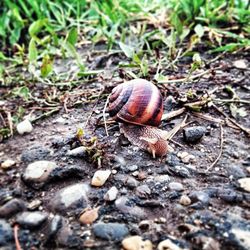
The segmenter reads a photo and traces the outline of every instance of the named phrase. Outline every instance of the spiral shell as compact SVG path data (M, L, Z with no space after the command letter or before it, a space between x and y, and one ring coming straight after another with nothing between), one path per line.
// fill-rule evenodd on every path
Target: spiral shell
M163 111L163 102L161 94L158 88L153 84L146 80L142 79L136 79L121 84L113 89L109 99L109 106L108 111L110 116L114 119L120 122L131 123L131 124L142 125L159 126L162 117Z

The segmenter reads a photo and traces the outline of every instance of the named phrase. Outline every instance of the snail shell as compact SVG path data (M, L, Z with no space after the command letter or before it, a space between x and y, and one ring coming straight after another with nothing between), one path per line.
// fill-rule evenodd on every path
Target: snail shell
M153 84L146 80L142 79L136 79L121 84L114 88L109 98L109 106L108 111L110 116L114 119L118 121L127 123L140 125L159 126L160 124L163 112L163 102L161 94L158 88Z

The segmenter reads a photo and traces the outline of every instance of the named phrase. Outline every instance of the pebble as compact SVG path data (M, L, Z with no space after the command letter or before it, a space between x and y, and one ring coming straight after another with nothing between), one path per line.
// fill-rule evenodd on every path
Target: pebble
M0 217L8 218L18 213L18 212L22 212L22 211L26 210L26 206L24 201L20 200L21 199L14 198L9 201L2 206L0 208Z
M182 177L187 178L191 177L190 171L185 167L180 165L176 165L176 166L170 168L170 171L177 175Z
M42 203L42 201L38 199L36 199L32 201L28 204L27 208L30 210L34 210L38 208Z
M23 151L21 155L21 160L26 163L29 162L37 161L38 160L42 160L46 159L51 152L50 150L42 145L36 144L38 145L34 145L31 147L23 150Z
M163 175L158 175L154 177L154 182L165 183L169 182L170 180L170 179L169 175L165 175L167 174Z
M44 246L47 246L45 245L50 244L51 241L54 241L55 236L58 231L62 226L63 223L62 222L63 220L61 216L57 215L55 215L51 220L48 225L48 227L46 227L46 231L44 232L45 238Z
M79 219L79 220L81 223L86 225L87 224L92 224L98 217L98 215L99 207L95 208L92 208L94 209L89 208L84 211L81 215Z
M60 190L52 197L50 202L49 205L53 212L57 212L65 215L66 214L74 214L79 215L81 211L87 207L88 203L88 199L87 195L89 191L89 187L87 184L83 183L77 183L79 184L74 184L64 188Z
M139 184L139 183L134 177L130 176L129 175L125 183L127 187L131 188L132 189L138 186Z
M131 174L135 177L139 177L138 176L140 172L139 171L135 171Z
M22 177L24 181L25 182L32 185L33 187L37 188L42 186L49 180L51 172L58 168L57 164L55 162L49 161L36 161L34 162L29 164L25 170L23 175Z
M104 200L108 201L112 201L116 200L119 190L118 192L118 189L114 186L110 188L104 196Z
M240 166L230 165L226 168L228 175L228 176L232 176L236 179L242 178L246 177L246 175L243 170Z
M209 194L203 191L194 191L190 193L189 196L192 201L195 202L199 201L203 203L204 204L208 204L210 199L210 198Z
M18 133L21 135L25 133L29 133L32 132L33 128L33 127L31 123L28 119L25 120L17 124L16 128Z
M246 178L242 178L238 180L239 183L241 188L246 191L249 192L250 192L250 177Z
M126 238L122 241L122 245L123 249L128 250L152 250L153 248L152 242L149 240L143 240L142 237L138 236L132 236L127 238Z
M195 158L195 156L188 153L189 152L184 151L183 152L179 152L178 155L179 159L180 158L183 163L189 163L194 162Z
M202 126L195 126L191 127L187 127L183 129L183 136L185 141L189 143L194 143L199 141L204 135L206 131L206 128Z
M247 167L246 169L248 173L249 175L250 173L250 167Z
M60 223L61 224L58 231L55 236L56 236L56 241L58 246L64 247L67 249L78 249L81 244L79 237L77 237L74 233L72 228L69 224L67 220L63 218Z
M34 212L22 212L22 213L18 215L16 220L18 224L19 224L23 227L28 228L34 228L38 227L47 220L48 216L48 214L43 212L39 212L38 211Z
M128 170L132 172L138 170L138 166L136 165L131 165L127 167Z
M230 203L241 202L243 201L243 195L240 193L235 192L235 190L231 189L222 189L218 190L217 194L218 198L219 198L225 201Z
M157 249L158 250L181 250L184 248L181 248L172 241L170 239L166 239L168 240L165 240L159 243Z
M233 66L239 69L246 69L247 67L246 61L242 59L238 59L240 60L237 60L233 62Z
M180 203L182 205L187 206L191 204L191 199L186 195L182 195L180 198L179 204Z
M109 177L111 173L111 171L109 170L100 170L96 171L91 181L91 185L98 187L103 186L105 182L106 182Z
M9 159L5 160L5 161L1 163L1 168L5 170L6 170L14 166L16 163L15 161L11 159Z
M141 218L145 218L146 216L146 215L142 208L141 208L137 206L133 203L130 202L129 198L125 196L122 196L116 200L115 203L116 208L121 212L126 215L130 215L135 216Z
M139 228L144 231L149 230L150 227L152 223L150 220L144 220L140 221L140 223L138 225Z
M93 226L93 233L98 237L107 240L117 241L121 241L124 237L128 235L129 232L127 227L125 226L127 225L116 223L98 223Z
M141 185L136 188L136 194L141 198L147 198L151 193L151 191L149 187L147 186L149 185L143 184L145 185Z
M175 153L169 153L167 156L166 162L169 166L173 167L177 165L180 165L180 160Z
M235 237L235 238L238 242L238 243L242 248L243 249L250 249L250 231L239 229L241 228L233 228L232 227L231 232Z
M170 190L177 191L183 191L184 189L183 185L181 183L177 182L170 182L168 186Z
M86 147L82 146L78 147L68 151L66 154L67 156L76 157L82 157L86 156Z
M8 244L8 242L12 241L13 237L12 229L9 223L8 223L4 220L0 219L0 249L4 249L3 250L6 248L1 248L1 246L4 246Z

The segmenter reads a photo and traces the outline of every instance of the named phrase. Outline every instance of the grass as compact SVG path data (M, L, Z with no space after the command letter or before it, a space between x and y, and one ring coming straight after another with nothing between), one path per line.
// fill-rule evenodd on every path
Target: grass
M103 71L89 68L86 62L86 54L82 53L81 48L88 46L90 51L97 44L105 45L106 54L118 51L128 58L118 66L130 77L145 77L152 75L151 68L157 68L154 79L160 81L165 80L161 73L161 69L174 68L180 57L193 56L193 62L190 69L190 74L203 65L199 52L199 47L203 46L204 50L215 53L250 49L250 1L244 0L217 0L213 1L205 0L103 0L62 0L3 0L1 4L2 12L0 19L1 24L0 31L0 84L5 87L2 91L3 99L11 103L9 107L0 108L3 125L0 134L9 135L8 124L10 119L15 124L28 114L28 106L34 101L38 106L42 103L48 112L46 103L52 106L61 105L60 98L52 93L51 87L56 88L57 94L63 96L84 81L88 81ZM56 66L57 60L70 58L74 60L74 69L65 70L58 73ZM49 87L46 95L35 97L37 81ZM160 62L155 55L157 50L167 52ZM20 101L23 105L22 109L17 108Z

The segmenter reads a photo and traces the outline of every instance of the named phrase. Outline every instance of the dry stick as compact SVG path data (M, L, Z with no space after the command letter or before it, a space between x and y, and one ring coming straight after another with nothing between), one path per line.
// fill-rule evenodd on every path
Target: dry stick
M211 115L206 115L201 113L193 112L191 112L192 115L205 120L212 122L219 123L223 123L224 121L224 120L210 116Z
M16 250L22 250L18 237L18 231L19 227L16 223L14 226L14 238L15 240Z
M101 95L104 91L104 87L99 93L97 97L97 99L93 108L84 125L84 129L86 127L95 109L99 101Z
M105 114L107 106L109 101L110 95L107 97L106 103L105 101L105 105L103 111L103 116L105 129L106 135L109 136L106 122L106 118Z
M161 118L162 122L164 120L169 120L185 112L186 110L186 108L184 107L179 109L166 114L163 114L162 119Z
M234 99L214 99L212 100L216 102L231 103L237 103L250 104L250 101L246 100L238 99L240 100Z
M31 122L36 122L36 121L46 117L48 117L52 114L59 111L60 109L60 107L56 107L58 108L52 109L52 110L42 114L42 115L39 116L31 120Z
M185 148L183 147L185 146L180 143L172 139L169 140L169 141L177 145L182 148Z
M188 115L189 114L187 114L181 123L175 126L171 131L167 132L167 133L164 137L165 140L171 140L176 133L182 128L187 125L186 122Z
M7 114L7 118L8 122L11 135L12 137L13 133L13 124L11 114L12 113L8 111L6 112Z
M203 100L198 101L190 103L186 103L185 102L184 107L192 108L194 106L202 106L206 104L211 101L211 98L208 97Z
M201 73L188 77L188 76L184 78L173 80L166 80L158 81L158 83L165 84L169 83L173 83L184 82L188 80L188 81L196 79L202 77L202 76L207 74L211 72L211 69L207 70Z
M219 154L212 164L207 168L205 172L206 172L206 173L216 165L220 158L222 154L223 150L223 146L224 140L223 136L224 134L223 127L220 123L220 150Z
M227 119L232 123L242 130L244 132L249 136L250 136L250 129L245 127L241 125L231 118L225 113L220 109L213 103L212 106L213 107Z

